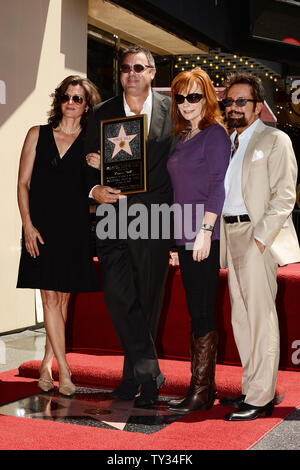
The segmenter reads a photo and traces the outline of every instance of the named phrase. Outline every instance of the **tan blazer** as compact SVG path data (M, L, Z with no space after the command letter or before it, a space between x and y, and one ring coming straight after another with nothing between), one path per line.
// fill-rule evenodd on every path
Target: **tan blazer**
M300 250L296 232L292 221L291 214L294 207L296 196L297 164L291 141L287 134L277 129L266 125L259 121L247 147L243 162L242 175L242 191L244 200L251 222L254 227L254 235L263 241L270 249L272 254L279 265L283 265L300 261ZM223 218L221 218L220 251L220 264L223 269L227 266L226 255L226 241Z

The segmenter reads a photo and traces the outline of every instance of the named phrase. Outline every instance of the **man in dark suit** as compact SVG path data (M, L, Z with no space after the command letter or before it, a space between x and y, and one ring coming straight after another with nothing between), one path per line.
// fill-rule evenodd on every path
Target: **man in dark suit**
M129 237L121 240L117 239L96 239L96 246L100 264L105 300L118 336L124 352L124 364L122 382L112 393L113 397L125 400L134 399L140 388L141 394L135 399L135 406L141 407L153 404L158 399L158 391L165 381L159 367L154 341L164 293L164 288L169 262L170 239L157 239L133 239ZM137 203L142 204L147 208L148 220L151 225L151 205L156 204L172 204L172 191L166 164L174 144L174 138L172 134L171 99L152 90L151 84L156 72L154 60L150 51L138 46L133 46L124 52L121 59L121 73L120 80L124 91L122 95L113 98L95 107L90 116L86 139L86 153L91 155L99 150L100 121L139 114L146 114L148 123L148 142L147 146L148 168L148 192L127 196L128 208ZM118 203L120 192L117 188L99 185L99 172L90 167L87 171L92 197L100 204L107 203L111 204ZM115 204L116 211L119 204Z

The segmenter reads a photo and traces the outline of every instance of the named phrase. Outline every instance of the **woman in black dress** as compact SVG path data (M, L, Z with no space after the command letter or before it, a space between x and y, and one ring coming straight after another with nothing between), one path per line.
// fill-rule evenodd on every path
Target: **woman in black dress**
M87 79L76 76L68 76L55 91L47 125L35 126L30 129L26 137L21 155L18 182L18 201L22 222L22 248L17 287L40 289L43 304L45 329L47 334L45 352L40 371L39 387L45 391L53 390L52 367L53 354L57 358L59 373L59 392L65 395L72 395L75 391L65 354L65 324L70 293L81 291L94 291L99 290L98 278L93 263L90 239L88 199L84 181L84 168L86 164L83 151L85 129L87 122L88 110L101 101L97 88Z

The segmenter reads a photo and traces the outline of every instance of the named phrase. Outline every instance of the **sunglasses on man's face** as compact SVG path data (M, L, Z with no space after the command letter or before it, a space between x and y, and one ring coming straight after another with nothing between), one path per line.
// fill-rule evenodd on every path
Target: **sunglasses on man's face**
M65 94L61 96L61 103L66 103L70 101L71 100L77 105L79 105L83 103L83 97L79 96L80 95L75 95L71 96L67 94Z
M234 102L238 107L242 107L246 105L247 102L256 102L256 100L252 99L246 99L240 98L236 100L235 100L228 98L227 99L223 99L223 101L222 102L225 107L231 107Z
M138 73L138 74L142 72L147 68L153 68L153 67L149 65L135 64L132 66L128 64L122 64L120 67L121 74L122 73L130 73L131 69L132 70L136 73Z
M185 100L185 99L190 103L195 104L193 103L198 103L203 97L203 95L198 93L192 93L185 96L180 94L176 94L174 95L174 99L176 104L183 104Z

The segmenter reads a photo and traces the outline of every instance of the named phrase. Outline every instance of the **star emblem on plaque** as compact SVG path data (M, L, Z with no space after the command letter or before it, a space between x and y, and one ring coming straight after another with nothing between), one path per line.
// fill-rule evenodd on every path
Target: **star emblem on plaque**
M127 135L124 129L124 125L121 125L119 133L117 137L107 139L115 145L113 153L111 157L111 159L112 159L121 152L122 149L125 153L127 153L131 156L133 155L131 150L130 143L137 135L138 134L128 135Z
M147 166L146 153L147 131L147 115L136 115L128 117L109 120L101 121L101 130L100 134L101 138L101 184L121 190L123 194L127 194L143 192L147 192Z

